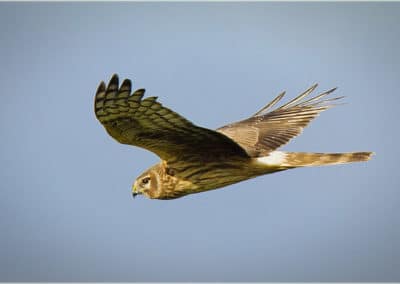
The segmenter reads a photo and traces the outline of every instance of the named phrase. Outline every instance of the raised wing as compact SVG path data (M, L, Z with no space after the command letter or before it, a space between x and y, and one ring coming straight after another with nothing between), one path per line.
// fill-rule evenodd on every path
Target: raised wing
M276 109L271 111L272 107L281 100L285 93L282 93L251 117L245 120L230 124L222 127L216 130L229 137L243 147L250 156L255 157L267 155L270 152L288 143L290 139L300 134L305 127L316 117L323 111L335 105L330 103L342 97L328 99L324 98L337 88L329 90L307 100L303 100L317 87L317 83L296 98Z
M105 82L100 83L95 96L95 113L97 118L103 125L109 134L120 143L142 147L155 153L162 159L172 163L180 160L205 162L230 156L248 157L245 151L237 144L225 135L215 131L196 126L178 114L163 106L156 101L157 97L148 97L143 99L145 89L139 89L131 94L131 80L125 79L119 88L118 76L114 74L106 88Z

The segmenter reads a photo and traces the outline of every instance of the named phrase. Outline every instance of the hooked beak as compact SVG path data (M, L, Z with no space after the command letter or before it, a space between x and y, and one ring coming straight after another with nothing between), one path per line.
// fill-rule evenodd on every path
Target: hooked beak
M140 192L137 191L137 189L136 182L135 182L132 189L132 195L134 199L138 194L139 196Z

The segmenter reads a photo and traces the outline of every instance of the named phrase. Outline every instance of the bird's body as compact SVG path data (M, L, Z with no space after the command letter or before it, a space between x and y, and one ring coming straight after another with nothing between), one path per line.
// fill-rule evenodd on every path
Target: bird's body
M251 159L245 160L240 160L227 162L191 163L184 168L178 167L172 170L170 166L164 162L160 162L145 172L145 175L150 172L157 172L150 180L157 183L155 188L160 190L152 190L142 193L150 198L163 199L174 199L189 194L201 192L222 187L254 177L266 172L266 170L259 169L256 172L255 167L248 166ZM243 165L238 166L238 162ZM254 172L252 175L250 171Z
M157 102L155 97L143 98L144 90L140 89L131 94L131 81L126 79L119 88L118 77L114 75L107 88L103 82L99 86L95 100L95 114L111 136L121 143L142 147L154 152L161 157L161 161L146 171L136 179L133 188L134 195L142 194L150 198L161 199L171 199L222 187L265 174L300 167L337 164L369 160L371 152L336 153L302 153L277 151L276 149L285 144L292 138L298 135L307 124L321 112L333 106L330 102L340 98L326 99L324 97L336 89L330 90L308 100L302 100L315 89L315 85L288 103L274 110L269 110L284 96L284 92L250 118L220 128L215 131L197 126Z

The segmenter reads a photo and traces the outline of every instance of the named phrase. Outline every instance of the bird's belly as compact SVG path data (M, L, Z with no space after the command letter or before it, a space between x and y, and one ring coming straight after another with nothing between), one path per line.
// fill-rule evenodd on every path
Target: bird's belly
M226 166L224 167L211 169L200 174L196 176L192 176L190 179L191 183L196 187L192 193L195 193L209 190L216 189L236 183L258 176L267 173L265 170L261 171L257 169L243 166L237 167L232 167Z
M177 171L176 179L180 180L176 183L175 187L168 192L168 199L173 198L177 198L186 195L220 188L252 178L277 171L277 169L269 168L252 160L242 160L240 161L232 161L221 163L222 162L211 164L194 164Z

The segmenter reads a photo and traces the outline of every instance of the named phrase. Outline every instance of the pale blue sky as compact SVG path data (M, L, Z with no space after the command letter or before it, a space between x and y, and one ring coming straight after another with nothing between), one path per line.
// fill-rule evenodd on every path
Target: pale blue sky
M61 3L0 3L1 148L0 237L0 281L400 281L400 186L398 170L399 146L400 3ZM336 152L372 150L377 153L370 162L340 166L300 169L264 176L218 190L169 201L158 201L131 197L131 185L137 175L159 160L155 155L142 149L119 144L107 135L93 114L93 96L99 82L110 78L113 73L132 79L135 88L146 87L148 96L158 96L161 102L201 126L215 128L251 115L283 90L287 91L286 101L316 82L320 83L319 91L338 86L337 95L344 95L346 104L323 113L296 139L283 149L294 151Z

